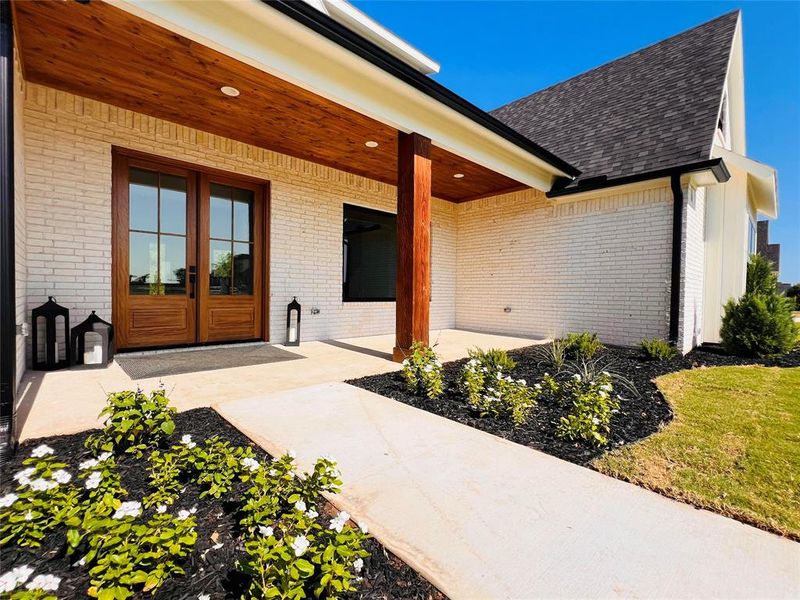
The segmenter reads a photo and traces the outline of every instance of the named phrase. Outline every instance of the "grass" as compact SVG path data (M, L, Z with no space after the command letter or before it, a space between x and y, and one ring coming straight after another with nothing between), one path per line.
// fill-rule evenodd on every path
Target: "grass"
M661 431L643 441L607 454L594 462L593 466L603 473L635 483L663 494L740 520L800 541L800 368L772 368L749 366L705 368L678 372L660 377L656 382L675 412L675 419Z

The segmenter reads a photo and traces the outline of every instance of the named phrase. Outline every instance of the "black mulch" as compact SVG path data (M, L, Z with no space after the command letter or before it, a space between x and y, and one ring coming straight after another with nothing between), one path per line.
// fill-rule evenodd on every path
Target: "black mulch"
M597 355L597 359L608 365L608 369L619 374L634 384L637 393L632 393L617 386L615 390L624 396L619 411L612 417L609 444L603 448L563 439L555 435L556 427L566 408L544 398L539 401L526 425L515 428L506 418L482 417L469 406L457 383L465 359L444 364L445 392L439 399L431 400L415 396L407 392L400 372L391 372L349 381L349 383L461 423L536 449L576 464L586 465L610 449L635 442L656 432L673 418L671 408L653 382L659 375L695 367L756 364L785 367L800 366L800 352L794 352L775 359L750 359L728 356L716 348L697 349L684 356L665 361L647 361L638 348L624 347L607 347ZM553 375L553 369L542 363L536 345L508 352L517 364L512 376L525 379L530 385L541 380L546 371Z
M212 599L240 598L247 583L235 572L234 563L244 553L237 545L237 504L231 500L239 497L244 488L244 483L230 493L225 501L199 497L200 489L190 483L172 510L196 506L198 541L184 568L188 575L171 578L152 595L141 594L136 597L163 599L196 599L201 594L208 594ZM347 597L374 600L398 599L441 600L447 598L412 569L371 538L366 546L372 555L364 561L363 578L360 591ZM0 549L0 563L4 572L18 565L27 564L34 568L36 574L48 573L63 577L57 595L62 598L85 597L90 582L85 568L71 567L65 552L64 531L47 536L41 548L27 549L8 547ZM250 445L262 459L272 458L211 409L197 409L177 414L173 440L189 433L198 442L214 433L236 445ZM22 468L22 461L29 456L32 448L42 443L52 446L57 456L70 464L73 475L78 462L90 457L83 444L89 432L26 441L13 458L3 467L0 488L0 496L13 490L11 475ZM139 500L150 491L145 460L125 455L117 459L123 487L127 490L129 499ZM321 513L335 514L335 509L321 497L318 502ZM217 542L224 545L218 549L211 549Z

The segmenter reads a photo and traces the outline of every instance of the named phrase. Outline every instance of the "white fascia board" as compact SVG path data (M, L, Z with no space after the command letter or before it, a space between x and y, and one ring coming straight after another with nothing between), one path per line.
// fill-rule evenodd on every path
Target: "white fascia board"
M396 57L405 62L423 74L429 75L440 71L440 65L404 40L387 29L345 0L303 0L357 33L368 39ZM323 9L318 8L321 3Z
M416 132L431 139L435 145L524 184L543 191L549 190L556 178L568 175L547 162L384 71L258 0L188 2L180 0L107 0L113 5L195 41L404 132Z
M747 184L750 196L758 212L769 218L777 218L778 214L777 173L774 168L717 145L713 149L713 154L722 158L728 167L743 171L747 176Z

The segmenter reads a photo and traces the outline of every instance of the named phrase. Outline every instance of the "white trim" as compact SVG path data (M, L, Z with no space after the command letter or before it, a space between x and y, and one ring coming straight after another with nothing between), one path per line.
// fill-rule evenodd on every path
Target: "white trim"
M713 149L713 154L722 158L729 167L743 171L747 176L747 185L748 197L758 212L770 218L777 218L778 210L777 172L774 168L717 145Z
M416 132L431 139L435 145L517 181L543 191L549 190L556 178L568 175L540 158L361 58L258 0L220 0L213 2L190 2L178 0L108 0L111 4L156 24L368 116L404 132Z

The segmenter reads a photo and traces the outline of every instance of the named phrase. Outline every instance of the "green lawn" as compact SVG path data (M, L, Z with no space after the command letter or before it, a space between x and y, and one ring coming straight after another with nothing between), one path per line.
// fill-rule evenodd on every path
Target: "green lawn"
M660 432L639 443L612 452L595 461L594 466L601 472L636 483L664 494L800 540L800 368L732 367L717 367L678 372L661 377L656 382L674 409L675 419Z

